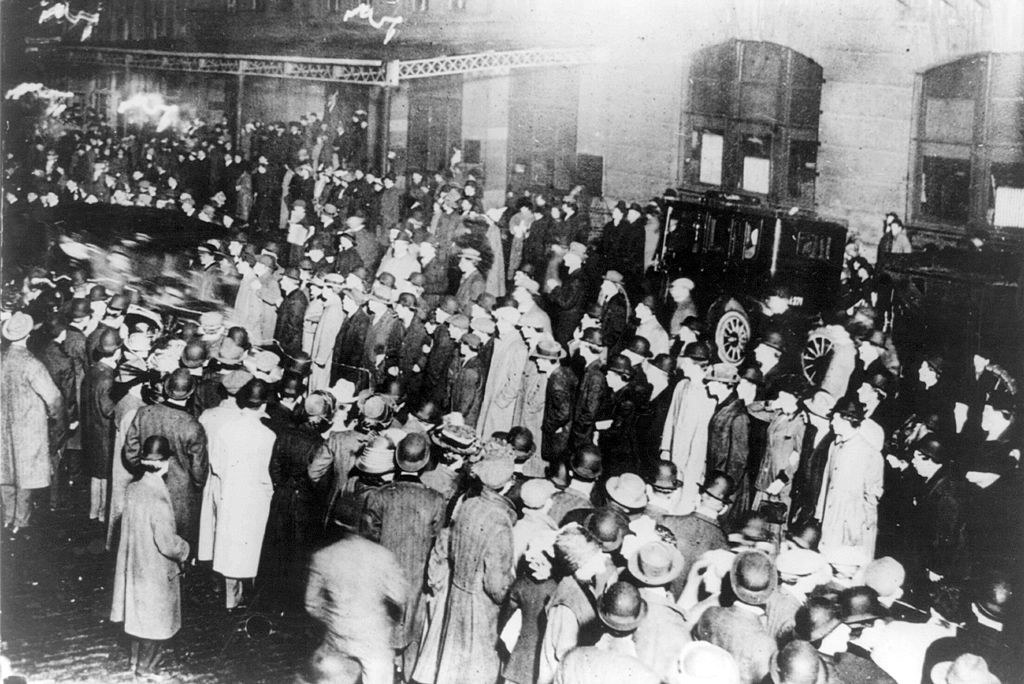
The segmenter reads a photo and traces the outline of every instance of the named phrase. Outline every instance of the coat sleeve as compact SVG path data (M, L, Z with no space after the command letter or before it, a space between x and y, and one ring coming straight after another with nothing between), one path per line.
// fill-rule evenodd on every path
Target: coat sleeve
M158 512L151 517L151 529L155 545L160 553L167 558L174 561L181 562L187 558L190 550L188 542L176 534L173 516L160 515Z
M473 410L476 397L480 388L482 377L480 372L475 367L467 366L456 377L453 387L458 385L457 392L452 392L453 401L457 400L457 405L452 405L452 410L460 413L465 417L469 417Z
M957 569L963 558L962 539L965 519L963 502L959 496L950 494L942 497L939 505L935 507L934 530L932 538L928 540L928 553L924 564L927 569L939 575L945 576Z
M728 458L727 466L729 474L737 484L742 481L749 457L749 419L744 411L734 417L730 425L728 450L726 454Z
M559 373L557 381L553 386L550 398L546 402L542 428L544 432L552 433L566 426L571 422L573 410L573 402L575 390L574 383L574 377L570 374Z
M268 467L269 476L274 487L276 489L283 484L285 480L284 467L283 461L285 456L282 452L282 441L279 439L275 441Z
M688 385L681 382L673 389L673 394L662 433L660 449L665 452L671 452L672 442L676 426L676 421L682 409L683 399L685 390Z
M36 362L33 366L33 371L30 375L30 384L33 390L45 404L47 415L52 422L53 434L60 436L66 431L67 419L64 402L60 391L48 372L41 362Z
M209 462L206 433L201 425L196 424L187 446L190 468L190 478L194 487L202 489L206 482L209 470Z
M380 498L374 490L367 497L365 502L361 521L360 522L360 535L374 542L379 542L380 538L381 525Z
M334 459L333 453L330 447L330 441L329 441L320 446L307 468L308 475L313 482L319 482L331 469Z
M587 373L584 377L573 419L572 430L572 448L577 449L589 443L592 439L595 420L600 407L601 399L600 386Z

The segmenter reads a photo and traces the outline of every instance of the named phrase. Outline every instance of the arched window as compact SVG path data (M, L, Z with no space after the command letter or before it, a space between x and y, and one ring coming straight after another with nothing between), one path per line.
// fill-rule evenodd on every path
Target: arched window
M813 206L815 185L822 68L812 60L786 47L766 42L733 40L701 51L695 55L690 74L683 176L684 184L693 189L739 191L763 196L773 203Z
M992 226L1024 228L1024 53L988 54L968 56L930 69L921 75L911 210L915 222L962 226Z

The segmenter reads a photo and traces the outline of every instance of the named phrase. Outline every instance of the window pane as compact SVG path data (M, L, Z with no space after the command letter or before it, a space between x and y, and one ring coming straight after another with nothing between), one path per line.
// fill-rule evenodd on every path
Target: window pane
M991 168L991 182L992 196L990 200L993 207L993 215L992 222L995 226L1004 227L1024 228L1024 162L1014 164L993 164Z
M941 99L929 98L926 103L925 124L925 138L929 140L952 142L970 143L973 138L973 126L975 103L973 99Z
M770 186L771 164L770 160L771 146L771 137L746 136L742 142L743 167L742 189L752 192L763 194L768 194Z
M721 185L722 179L722 170L723 148L724 139L722 135L705 131L701 135L699 179L702 184Z
M791 199L813 201L816 177L816 159L818 144L814 141L793 141L790 143L789 160L788 193Z
M920 182L920 201L922 213L931 218L943 221L956 222L967 221L969 208L970 168L969 160L934 157L924 157Z

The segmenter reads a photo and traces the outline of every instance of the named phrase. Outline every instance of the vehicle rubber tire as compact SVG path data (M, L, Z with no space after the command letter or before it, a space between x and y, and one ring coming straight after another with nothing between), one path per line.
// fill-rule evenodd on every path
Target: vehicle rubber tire
M738 365L744 358L747 348L752 336L752 327L750 318L743 306L733 297L722 297L715 301L709 309L707 319L714 332L713 339L716 356L720 362Z

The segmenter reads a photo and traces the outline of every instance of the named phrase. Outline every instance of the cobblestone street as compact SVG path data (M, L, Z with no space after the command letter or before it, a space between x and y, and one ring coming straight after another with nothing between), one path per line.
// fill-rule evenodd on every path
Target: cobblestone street
M70 506L51 513L48 509L46 491L39 492L34 524L28 536L4 539L2 577L2 652L11 662L14 674L24 676L28 681L121 682L134 680L128 669L128 640L121 627L109 621L114 552L104 551L105 526L87 520L88 498L87 481L77 483ZM290 682L318 642L317 626L299 610L263 612L267 596L258 594L249 609L229 615L223 605L223 581L202 563L182 577L182 629L169 643L162 670L172 682Z

